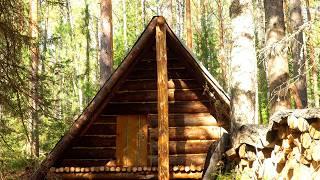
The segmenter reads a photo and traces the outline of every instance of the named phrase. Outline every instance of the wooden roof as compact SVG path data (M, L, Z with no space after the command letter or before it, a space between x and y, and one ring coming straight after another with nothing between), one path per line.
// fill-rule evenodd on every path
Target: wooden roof
M110 99L113 92L118 88L121 81L128 73L130 69L135 63L139 56L153 39L155 36L155 29L158 17L153 17L131 50L127 55L119 66L101 88L96 95L83 112L72 125L69 130L60 140L42 163L38 170L33 175L33 179L43 179L46 175L49 169L59 158L76 137L88 126L91 124L93 119L103 110ZM207 70L196 58L193 54L179 39L170 28L166 22L165 24L167 31L167 38L174 46L174 51L182 55L185 59L192 67L197 76L205 84L205 88L210 98L214 99L215 101L219 100L220 103L217 107L227 118L230 110L230 99L218 83Z

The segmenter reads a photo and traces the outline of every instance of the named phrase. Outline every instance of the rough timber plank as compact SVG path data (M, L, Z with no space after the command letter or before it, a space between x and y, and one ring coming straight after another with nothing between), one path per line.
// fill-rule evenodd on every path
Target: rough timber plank
M114 98L112 98L119 102L139 102L156 101L157 99L157 91L155 90L141 91L121 91L117 92ZM199 89L194 89L178 90L172 89L168 91L168 100L171 101L189 101L204 100L207 98L202 94L203 90Z
M207 113L193 113L191 114L170 114L169 117L169 126L172 127L176 127L195 126L222 126L224 125L224 121L217 121L211 114ZM157 114L151 114L147 117L149 117L151 125L151 127L157 127L158 125Z
M72 159L104 159L113 158L115 155L115 147L74 147L70 149L66 151L66 152L64 155L65 158Z
M110 158L108 159L63 159L59 166L64 167L62 166L77 167L86 167L99 166L103 166L107 165L107 163L113 159L115 158Z
M216 140L188 140L186 141L170 141L169 144L169 153L172 154L200 154L207 153L209 146ZM158 149L157 151L158 145L157 147L157 142L153 141L151 143L151 154L157 154Z
M169 107L168 102L168 84L167 59L166 36L166 30L163 25L164 25L165 21L163 17L158 17L157 21L156 32L156 50L157 72L157 77L158 99L157 107L158 117L158 147L158 168L159 172L157 177L162 180L169 180L169 130L168 111Z
M146 114L153 113L151 114L157 113L157 103L155 102L110 102L106 108L105 108L103 113L106 114ZM173 102L169 102L169 112L172 113L209 113L210 111L208 107L210 107L210 105L208 101L177 101Z
M199 166L203 166L205 162L206 154L183 154L179 155L171 155L169 156L170 166L179 165L184 165L191 166L189 165ZM151 156L150 156L152 164L157 164L158 162L158 156L154 155L153 155Z
M91 147L115 147L116 145L116 139L115 135L107 136L102 136L88 135L84 135L77 138L77 139L73 144L73 146L84 147L84 146Z
M140 79L136 80L129 80L125 81L123 85L121 86L120 91L131 90L129 91L140 90L156 90L157 88L157 83L155 80L151 79ZM198 82L194 79L169 79L168 82L168 89L189 89L202 88Z
M189 127L191 126L187 127L170 127L169 130L169 136L170 140L177 140L175 141L184 140L215 140L220 138L223 134L227 131L223 128L215 126L197 126ZM157 140L158 138L158 133L157 128L149 128L149 131L151 139Z

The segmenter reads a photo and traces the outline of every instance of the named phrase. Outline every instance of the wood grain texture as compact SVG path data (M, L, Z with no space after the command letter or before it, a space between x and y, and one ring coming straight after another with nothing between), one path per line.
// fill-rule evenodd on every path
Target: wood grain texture
M169 130L169 139L173 141L188 140L215 140L220 138L223 134L227 132L224 128L219 127L215 126L196 126L192 127L188 126L190 127L170 127ZM151 139L156 140L158 139L158 132L157 128L151 128L149 129L150 137Z
M157 83L155 80L149 79L139 79L135 80L129 80L125 81L123 85L121 86L120 91L131 90L131 91L138 90L156 90L157 88ZM168 81L168 89L187 89L202 88L198 82L194 79L171 79L169 80Z
M183 114L169 114L169 126L171 127L175 127L194 126L222 126L224 125L224 121L223 120L217 121L211 114L207 113L195 113L189 114L185 113ZM150 123L151 127L157 127L158 125L158 123L157 114L152 114L148 115L148 117L150 119Z
M147 142L147 133L148 128L147 123L146 116L142 115L122 115L118 117L117 124L117 143L116 156L118 165L129 166L147 166L147 157L148 153Z
M171 155L169 156L170 166L179 165L185 165L189 166L191 165L200 166L204 167L203 166L205 162L206 154L179 154L177 155ZM150 156L150 157L152 164L157 164L158 162L158 156L154 155Z
M166 37L166 30L163 25L165 21L163 17L159 17L157 20L156 33L156 50L157 72L157 77L158 99L157 107L158 117L158 158L158 178L162 180L169 180L169 132L168 111L169 107L168 102L168 83L167 60Z
M169 144L169 154L200 154L207 153L209 146L216 140L189 140L185 141L170 141ZM158 147L157 142L153 141L150 146L151 146L151 154L158 154Z
M103 114L115 114L119 115L123 114L153 114L157 113L157 103L155 102L110 102L104 110ZM172 113L209 113L210 111L209 109L210 105L208 101L176 101L174 102L169 102L169 112Z
M119 102L139 102L156 101L157 99L157 91L155 90L140 91L142 90L138 91L120 91L116 93L114 99ZM205 95L202 94L203 90L201 89L194 89L178 90L172 89L168 91L168 100L171 101L189 101L204 100L206 99Z

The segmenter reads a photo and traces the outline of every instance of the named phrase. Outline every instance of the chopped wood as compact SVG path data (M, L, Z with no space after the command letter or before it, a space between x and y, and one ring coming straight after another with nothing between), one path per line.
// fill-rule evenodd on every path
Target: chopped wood
M55 167L51 167L49 170L49 172L52 172L50 173L55 172L56 168L55 170Z
M186 171L184 172L189 172L190 170L190 166L185 166L184 170Z
M173 166L173 170L174 172L179 171L179 166Z
M309 127L309 132L310 136L314 139L320 139L320 123L316 122L312 123L311 123Z
M313 145L311 148L312 152L312 159L315 161L320 161L320 144L315 144L317 145Z
M287 122L288 126L292 129L297 129L298 127L298 118L293 115L291 115L287 118Z
M302 132L308 131L309 127L309 125L307 121L305 121L307 120L301 117L299 117L298 120L298 129Z
M110 167L106 166L105 169L106 172L110 171Z
M137 166L137 171L140 172L144 169L143 168L139 166L138 168Z
M227 160L236 162L236 172L246 171L246 178L255 179L317 179L320 175L320 124L319 120L314 118L320 118L320 109L314 110L297 110L298 114L291 110L284 111L284 114L276 114L277 118L270 122L267 135L276 135L269 139L274 146L267 146L261 148L257 148L255 150L248 150L251 144L244 141L242 144L238 145L238 150L233 158ZM227 151L226 151L226 155L233 154ZM256 158L251 158L250 154L254 157ZM314 175L319 172L318 176Z
M237 153L235 149L233 148L230 149L225 152L225 153L229 159L231 159L235 158L236 155L237 157Z
M117 171L116 170L116 167L110 167L110 171L113 172Z
M301 141L303 148L307 149L308 148L309 148L312 142L312 141L311 137L309 133L303 133L302 135L301 133L300 140Z
M152 167L152 171L154 172L157 171L157 167Z

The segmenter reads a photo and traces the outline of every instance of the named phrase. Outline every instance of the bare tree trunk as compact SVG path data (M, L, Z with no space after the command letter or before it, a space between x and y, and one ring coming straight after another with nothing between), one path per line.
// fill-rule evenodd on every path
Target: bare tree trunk
M301 30L298 34L296 34L294 38L292 43L293 69L293 74L294 78L297 78L295 85L297 89L297 95L302 104L301 105L303 106L296 108L306 108L308 103L307 100L307 85L306 78L305 61L306 63L303 47L304 42L303 39L303 34ZM299 30L299 28L303 23L303 18L301 12L301 1L299 0L290 0L289 3L289 8L290 20L291 28L293 32L294 33Z
M311 32L312 34L311 27L308 32L307 47L308 45L309 53L310 63L311 69L312 87L314 98L314 102L315 102L314 106L316 107L320 107L319 104L319 98L318 85L318 81L317 77L318 73L318 65L317 60L315 57L315 52L314 45L311 38L312 36ZM306 0L307 12L307 18L310 23L311 20L311 16L309 8L309 0Z
M38 38L38 1L36 0L30 0L30 34L32 38L32 42L30 47L31 61L31 98L32 103L31 118L31 134L32 132L31 141L31 156L34 157L39 157L39 125L38 108L39 104L38 100L38 88L39 84L38 79L39 55Z
M122 0L123 14L123 31L124 35L123 33L124 37L124 49L126 53L128 49L127 31L127 24L126 9L126 0Z
M256 69L257 62L256 58L255 45L254 23L253 12L252 0L244 0L240 2L237 0L233 0L230 6L230 10L232 33L232 37L233 43L231 53L231 84L231 117L232 121L231 126L231 132L237 131L238 126L244 124L255 124L256 122L255 112L256 112L255 106L257 75Z
M181 5L179 0L176 0L176 21L177 21L176 25L177 23L176 28L176 32L179 38L181 38L181 22L182 24L181 19Z
M192 32L191 17L191 9L190 0L186 0L186 17L187 21L186 19L187 23L186 21L187 25L187 45L191 50L192 48Z
M112 22L112 0L101 0L100 4L101 18L100 17L101 25L101 30L102 32L100 40L101 47L100 50L100 85L101 87L104 83L110 76L112 72L113 60L113 32L112 27L113 29Z
M170 25L169 23L170 27L172 27L173 29L174 21L173 6L173 0L169 0L169 4L170 14Z
M85 88L87 92L89 90L91 81L90 80L91 67L90 60L90 40L91 42L89 25L90 21L89 6L87 3L85 6L85 13L84 22L85 28L86 46L86 61L85 78ZM85 103L89 103L90 99L87 94L86 92L85 94Z
M141 0L141 2L142 12L141 10L142 14L143 26L144 28L146 24L146 20L145 16L146 12L145 5L145 0Z
M266 31L266 45L268 49L267 58L267 75L269 82L269 89L270 97L269 101L270 107L270 115L279 110L290 108L290 98L288 88L289 70L287 57L286 52L283 52L284 44L278 41L282 40L285 35L285 27L283 9L283 0L265 0Z
M222 0L217 0L217 12L219 27L218 33L219 39L219 43L218 48L219 52L218 53L218 57L220 65L222 72L221 76L223 77L220 79L226 79L222 83L223 88L226 90L228 89L229 79L228 72L227 74L228 64L227 59L225 56L225 42L224 44L225 38L224 20L223 13L223 4Z

